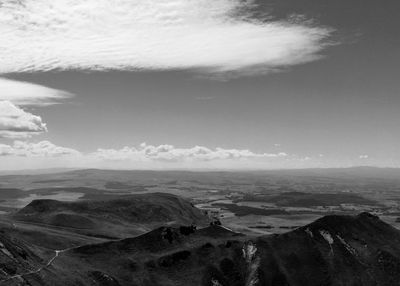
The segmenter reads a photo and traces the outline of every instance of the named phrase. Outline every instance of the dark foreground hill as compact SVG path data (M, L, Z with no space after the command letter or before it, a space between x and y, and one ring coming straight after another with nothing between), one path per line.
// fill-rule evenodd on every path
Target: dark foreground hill
M170 286L174 285L241 286L273 285L277 286L294 285L304 286L337 285L400 285L400 232L378 218L367 213L363 213L357 216L327 216L305 226L284 234L259 237L253 239L230 231L220 226L212 226L197 230L185 227L162 227L137 237L97 244L91 244L67 250L54 259L50 265L38 273L23 275L19 280L11 279L4 285L123 285Z
M161 225L176 224L189 225L193 223L199 225L208 223L208 219L200 210L196 208L188 201L174 195L162 193L152 193L148 194L141 194L122 196L116 199L104 200L93 200L70 202L64 202L53 200L35 200L15 214L13 218L20 221L65 228L71 230L90 235L114 238L119 238L141 234L154 228Z
M39 265L46 263L47 259L47 255L43 250L38 247L33 246L28 244L22 240L16 239L8 234L8 233L0 229L0 285L5 282L6 279L12 277L18 273L21 273L31 269L35 269Z

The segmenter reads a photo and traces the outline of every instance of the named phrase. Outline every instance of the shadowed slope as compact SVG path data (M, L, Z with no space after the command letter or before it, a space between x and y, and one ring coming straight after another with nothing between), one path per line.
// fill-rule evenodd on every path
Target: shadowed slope
M261 237L256 241L261 259L260 270L260 285L378 285L399 285L400 277L400 231L381 221L378 217L365 213L355 216L327 216L294 231L280 235Z
M34 269L39 265L44 264L46 260L42 258L47 256L42 249L28 244L24 241L9 235L1 229L0 234L0 285L5 282L3 281L17 274L25 271L28 269Z
M91 285L198 286L249 286L270 285L279 286L364 285L400 285L400 232L373 215L363 213L357 216L327 216L305 226L284 234L260 237L252 239L243 235L235 233L221 226L211 226L197 230L190 227L161 227L140 236L97 244L90 244L65 251L58 256L51 265L39 273L25 276L25 281L34 285ZM17 285L13 282L6 285Z
M138 237L79 247L63 253L52 266L39 275L28 279L39 279L45 285L98 285L161 285L165 286L180 285L190 286L199 285L245 286L270 285L280 286L289 285L297 286L312 285L399 285L400 277L400 232L370 214L364 213L357 216L327 216L305 226L284 234L254 238L251 243L248 237L232 232L220 226L213 226L189 232L187 227L176 228L162 227Z

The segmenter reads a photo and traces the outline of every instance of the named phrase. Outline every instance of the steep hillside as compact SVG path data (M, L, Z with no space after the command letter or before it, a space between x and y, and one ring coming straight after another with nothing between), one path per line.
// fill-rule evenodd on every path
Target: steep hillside
M221 260L231 261L235 260L238 264L245 262L241 255L241 247L245 238L244 236L230 231L220 226L211 226L194 232L190 227L162 227L138 237L116 241L84 246L72 249L66 252L49 268L42 272L40 276L26 277L30 284L34 280L39 283L54 285L143 285L154 286L161 285L166 286L171 285L200 285L202 280L207 283L207 277L218 270L213 265L219 265ZM237 282L244 283L243 277L234 276L229 280L232 285L245 285ZM59 277L66 279L60 283ZM245 272L245 267L240 271Z
M378 217L365 213L355 216L327 216L318 220L311 224L285 234L258 238L256 243L260 260L259 285L390 285L400 285L400 231L383 222Z
M25 282L34 285L156 285L170 286L174 285L241 286L274 285L278 286L291 285L295 286L314 285L400 285L400 232L372 215L365 213L355 216L327 216L310 224L285 234L260 237L252 239L230 231L220 226L212 226L198 230L187 227L163 227L137 237L97 244L92 244L70 249L62 253L53 263L38 274L24 276Z
M18 273L27 272L36 269L46 262L50 254L42 249L29 244L22 240L14 237L10 235L2 230L0 230L0 285L2 285L8 281L13 282L14 278Z
M14 215L15 220L61 227L90 235L98 235L107 236L111 238L118 238L140 234L150 230L160 225L173 224L207 224L209 219L199 210L184 199L173 195L162 193L151 193L125 196L121 196L116 199L106 200L93 200L70 202L64 202L53 200L37 200L33 201Z

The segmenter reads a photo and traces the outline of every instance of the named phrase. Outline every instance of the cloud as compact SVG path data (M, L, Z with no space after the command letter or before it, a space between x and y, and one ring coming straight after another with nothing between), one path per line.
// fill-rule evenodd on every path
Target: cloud
M0 101L0 138L26 138L36 134L39 134L47 131L46 124L43 122L41 117L27 112L15 105L9 101Z
M71 156L76 156L81 153L73 149L57 146L52 143L48 141L43 141L36 143L31 143L20 141L15 141L12 145L0 144L0 156L8 156L31 157L29 158L36 157L48 157Z
M81 153L73 149L64 147L58 146L48 141L43 141L35 143L20 141L16 141L12 144L0 144L0 170L13 170L34 169L57 168L63 168L84 166L85 160Z
M230 149L217 148L213 149L207 148L208 147L197 146L190 148L176 148L172 145L163 145L155 146L142 143L138 148L132 147L125 147L119 150L113 149L100 149L92 155L107 160L125 160L148 161L182 162L225 160L235 160L255 158L271 158L286 157L287 153L262 153L260 154L254 153L248 150Z
M126 147L119 149L99 149L93 152L83 153L71 148L58 146L48 141L43 141L36 143L20 141L15 141L12 145L0 144L0 170L13 169L66 167L71 168L92 168L115 169L152 169L157 170L180 169L235 169L239 170L256 169L296 168L307 167L316 167L320 162L308 157L304 158L299 156L287 154L283 152L277 153L257 153L244 149L211 148L199 146L187 148L179 148L167 144L155 146L144 143L137 147Z
M11 102L16 105L21 106L45 106L59 103L63 99L71 97L73 95L67 92L54 89L35 84L30 83L21 81L17 81L3 78L0 78L0 101L7 101ZM0 38L0 46L2 40Z
M59 103L63 99L74 96L72 94L62 91L31 83L21 81L17 81L4 78L0 78L0 138L11 138L15 139L22 138L27 138L40 133L47 132L47 128L41 117L28 112L21 108L21 106L46 106Z
M27 0L23 1L5 0L0 2L0 73L7 73L75 69L84 70L103 70L107 69L128 70L143 70L196 69L217 73L245 70L254 67L257 71L264 72L319 59L319 52L328 45L327 40L333 30L303 22L256 19L251 12L255 7L254 1L246 0L90 0L83 1L67 0Z
M369 155L363 154L365 155L360 155L359 158L362 159L368 159L369 157Z

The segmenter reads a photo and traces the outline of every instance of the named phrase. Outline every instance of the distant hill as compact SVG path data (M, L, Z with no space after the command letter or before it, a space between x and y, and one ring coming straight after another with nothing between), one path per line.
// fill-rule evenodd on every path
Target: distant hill
M19 175L0 176L0 199L5 200L1 202L0 211L10 211L6 208L21 208L33 198L44 196L53 199L84 200L97 199L109 199L114 196L121 195L158 192L164 192L179 195L191 200L201 193L214 190L227 197L227 191L250 194L253 192L269 194L272 189L278 192L351 193L360 195L379 192L380 196L365 197L371 200L392 199L391 194L396 192L400 187L400 169L363 167L355 167L353 168L321 169L278 170L237 172L208 171L201 172L179 171L149 171L127 170L104 170L90 169L48 174L23 176ZM11 193L9 189L16 189L15 194ZM21 200L16 199L17 195Z
M67 172L75 170L77 170L77 168L52 168L50 169L34 169L14 170L6 170L0 171L0 176L15 175L30 175L49 174L54 174L58 173Z
M67 228L91 235L100 235L107 236L111 238L118 238L140 234L152 229L157 226L171 224L208 224L208 218L199 210L186 200L171 194L161 193L150 193L148 194L143 194L120 196L117 198L106 200L89 200L70 202L65 202L45 199L35 200L17 212L14 216L15 220Z
M326 216L310 224L284 234L250 238L233 232L221 226L212 226L194 231L186 227L161 227L138 237L96 244L91 244L67 250L54 260L51 266L44 269L38 274L24 276L25 281L34 285L99 285L190 286L194 285L209 286L248 286L273 285L278 286L363 285L400 285L400 232L373 215L363 213L356 216Z
M66 171L61 169L49 174L46 169L43 174L40 174L40 170L29 175L23 175L16 173L12 175L0 172L0 187L7 188L31 189L67 187L87 187L101 189L124 189L145 190L147 186L160 185L160 184L171 185L171 182L175 184L186 182L217 185L238 184L254 184L254 182L261 184L284 178L293 181L301 181L314 179L319 183L322 179L326 182L351 184L363 182L390 181L400 183L400 168L351 167L353 168L334 168L279 170L245 171L167 171L123 170L108 170L90 169Z
M274 174L278 174L300 176L324 176L332 178L360 178L379 179L396 180L400 180L400 168L384 168L365 166L356 166L358 167L338 168L319 168L301 169L297 169L277 170L265 171L265 173Z

